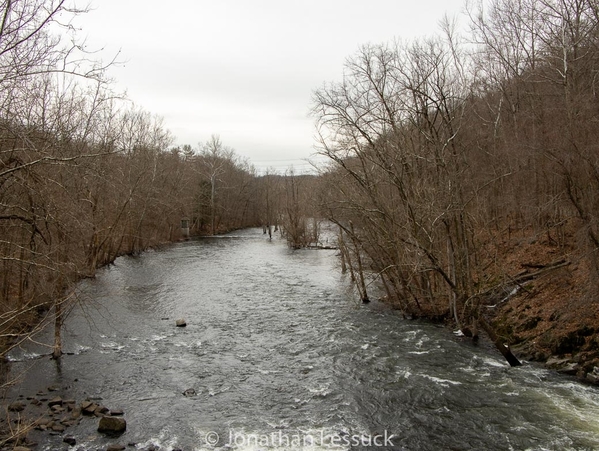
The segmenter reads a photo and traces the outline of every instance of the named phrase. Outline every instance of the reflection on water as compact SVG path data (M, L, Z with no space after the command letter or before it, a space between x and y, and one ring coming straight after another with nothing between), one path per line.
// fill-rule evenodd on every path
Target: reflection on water
M45 351L32 347L12 355L15 371L30 364L33 368L20 390L27 395L51 384L67 388L72 398L101 397L104 404L124 409L129 426L120 443L156 444L166 449L273 449L282 448L339 449L393 449L422 450L599 449L599 391L536 367L509 368L494 351L457 342L447 330L424 322L408 321L374 303L366 307L358 305L347 295L347 280L337 271L335 250L290 250L280 241L269 242L257 228L230 236L190 241L137 257L124 257L100 272L96 279L82 282L80 289L85 305L72 313L65 330L65 352L59 372L49 358L31 359ZM91 420L69 430L86 450L99 448L107 440L96 434ZM39 435L40 449L57 449L61 436ZM176 318L186 318L187 328L175 328ZM193 389L196 396L183 396L186 389Z

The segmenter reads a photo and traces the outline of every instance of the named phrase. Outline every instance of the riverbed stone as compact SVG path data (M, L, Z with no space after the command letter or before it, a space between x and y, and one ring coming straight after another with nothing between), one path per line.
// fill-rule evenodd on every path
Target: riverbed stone
M599 374L595 374L594 372L592 373L587 373L586 376L585 380L590 383L599 385Z
M558 369L562 368L571 363L570 359L564 358L560 358L552 357L547 360L545 364L546 367L552 369Z
M50 410L54 414L60 414L66 411L67 410L63 407L59 405L53 405Z
M118 434L123 433L126 429L126 420L121 417L107 416L103 416L100 420L98 428L98 432L109 434Z
M94 415L98 417L103 416L109 413L109 409L106 407L102 405L98 405L94 411Z
M20 401L17 401L12 403L8 406L8 410L12 412L20 412L24 410L25 408L25 403Z
M64 432L66 429L67 428L63 425L59 423L55 423L57 424L53 424L51 428L53 432Z
M186 320L183 318L181 318L176 320L176 326L179 327L186 327L187 325Z
M84 401L81 406L82 410L82 413L86 415L93 415L98 406L96 403L89 401Z
M44 417L37 419L35 422L36 425L43 425L45 426L51 423L52 421L51 419L46 417Z
M76 406L71 410L71 414L70 415L72 419L77 419L81 416L82 412L82 411L81 407Z
M124 415L124 411L121 409L111 409L109 413L109 415L114 416L122 416Z
M48 406L50 407L57 406L62 406L63 402L62 398L59 396L54 398L53 398L48 402Z
M63 438L63 442L69 444L67 445L74 446L76 443L76 439L72 435L68 435Z
M114 444L107 447L106 451L122 451L126 449L126 447L122 445L118 444Z
M562 374L572 375L576 375L578 371L579 367L579 364L572 362L570 362L557 369L558 372Z

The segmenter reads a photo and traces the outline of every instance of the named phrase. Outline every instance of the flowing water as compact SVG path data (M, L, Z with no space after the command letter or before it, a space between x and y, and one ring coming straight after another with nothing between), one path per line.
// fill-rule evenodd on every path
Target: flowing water
M376 303L358 305L348 293L348 280L338 270L334 250L289 250L281 240L268 241L259 229L251 229L230 235L189 241L136 257L123 257L78 287L84 305L71 313L64 331L64 354L59 367L47 357L33 358L42 351L33 346L13 352L13 373L30 368L19 389L24 396L53 385L75 399L100 398L105 406L124 409L128 429L118 443L137 443L138 449L153 443L166 451L174 448L231 450L286 449L509 450L599 450L599 390L530 364L510 369L494 349L458 341L447 329L424 322L410 321ZM79 425L68 429L83 449L99 449L114 441L96 433L97 421L86 418ZM60 435L38 434L39 450L67 449ZM187 328L175 328L175 319L185 317ZM194 389L196 396L184 396L187 389Z

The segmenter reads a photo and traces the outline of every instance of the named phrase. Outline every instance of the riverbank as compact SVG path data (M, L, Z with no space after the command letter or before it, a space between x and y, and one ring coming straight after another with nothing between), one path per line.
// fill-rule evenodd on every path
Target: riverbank
M530 230L495 233L489 230L486 252L489 257L487 276L505 284L513 290L491 306L485 307L498 334L511 344L516 355L521 359L542 363L550 368L566 374L575 375L583 382L599 384L599 305L597 301L596 278L593 274L589 257L580 251L580 246L574 245L583 241L579 224L573 219L548 232L538 234ZM525 280L519 283L509 283L515 280Z

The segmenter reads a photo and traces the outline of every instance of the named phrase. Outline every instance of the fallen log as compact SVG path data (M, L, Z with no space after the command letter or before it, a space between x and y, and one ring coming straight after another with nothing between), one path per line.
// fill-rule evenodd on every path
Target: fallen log
M490 326L482 316L477 319L480 325L490 338L509 364L509 365L513 367L522 365L517 357L513 354L509 346L502 341L497 335L491 326Z

